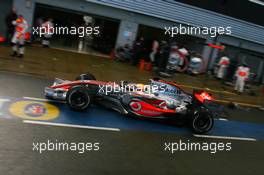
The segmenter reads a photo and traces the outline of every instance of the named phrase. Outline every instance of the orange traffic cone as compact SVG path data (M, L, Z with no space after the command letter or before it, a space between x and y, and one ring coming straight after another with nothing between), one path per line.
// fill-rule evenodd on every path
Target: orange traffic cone
M145 60L143 59L141 59L139 63L139 68L140 70L144 70L145 64Z

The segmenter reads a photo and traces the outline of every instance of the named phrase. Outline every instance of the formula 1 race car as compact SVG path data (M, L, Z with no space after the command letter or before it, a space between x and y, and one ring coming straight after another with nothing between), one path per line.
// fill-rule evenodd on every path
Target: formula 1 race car
M194 91L193 94L188 94L176 84L172 82L168 82L157 78L151 80L148 85L132 83L126 81L122 81L117 83L113 82L107 82L97 81L93 75L89 73L83 74L77 77L75 81L56 79L53 85L45 88L45 96L50 99L61 100L65 101L71 109L78 111L84 111L88 109L91 103L99 104L117 111L122 114L155 119L167 119L172 121L181 120L188 124L192 128L195 133L206 133L213 127L214 121L212 112L203 103L213 101L213 97L208 93L204 91Z

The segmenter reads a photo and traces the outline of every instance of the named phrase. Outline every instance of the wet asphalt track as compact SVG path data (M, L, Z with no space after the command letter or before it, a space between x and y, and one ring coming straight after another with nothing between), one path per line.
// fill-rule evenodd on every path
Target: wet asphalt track
M12 73L8 73L0 72L0 93L1 99L10 99L2 106L0 118L0 171L4 174L115 174L263 174L263 167L264 153L263 149L264 141L264 112L256 110L249 111L245 109L235 110L231 110L227 109L227 114L222 116L229 121L216 121L216 128L209 134L233 137L250 138L254 138L258 141L224 140L193 137L191 132L186 128L178 128L167 124L148 121L143 121L122 116L112 111L106 110L96 106L92 108L86 113L76 113L71 111L62 104L52 104L59 109L59 114L56 118L44 121L55 123L62 123L84 125L111 128L117 128L121 131L114 131L90 129L83 129L52 126L34 125L22 122L22 118L16 116L10 112L10 106L16 102L27 101L41 103L41 101L25 99L23 97L43 98L42 93L43 88L51 83L51 81L31 76ZM41 154L37 152L32 151L32 142L46 142L48 139L53 141L57 140L67 142L100 142L100 151L94 151L83 154L79 154L76 152L45 152ZM213 154L206 152L191 151L175 152L174 154L164 151L164 142L178 142L178 140L196 142L232 142L232 150L228 152L220 152Z

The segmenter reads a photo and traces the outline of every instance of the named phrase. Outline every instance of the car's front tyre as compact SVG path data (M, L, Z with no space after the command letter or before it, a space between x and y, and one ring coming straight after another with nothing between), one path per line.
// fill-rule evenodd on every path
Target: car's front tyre
M67 93L66 101L69 107L74 110L79 111L85 111L90 105L91 101L91 97L88 91L88 90L89 89L84 86L75 86L71 88Z

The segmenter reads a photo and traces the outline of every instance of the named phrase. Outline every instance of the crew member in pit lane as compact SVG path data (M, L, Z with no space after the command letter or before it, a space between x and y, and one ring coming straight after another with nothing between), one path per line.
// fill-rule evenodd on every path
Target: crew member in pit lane
M25 55L24 54L25 47L24 49L25 39L25 34L28 27L28 24L24 17L21 15L19 15L17 19L11 23L15 26L15 29L13 37L11 43L12 41L12 45L13 53L14 54L10 55L14 57L17 56L21 58Z
M237 92L242 93L244 90L245 83L248 79L250 71L250 69L246 63L243 63L242 66L239 66L236 72L235 77L236 75L235 91L239 91Z
M227 71L228 65L229 67L230 62L229 58L226 56L222 56L224 57L221 57L219 62L218 65L219 67L217 73L217 77L218 79L222 79L224 78Z
M45 47L49 47L50 43L50 40L53 34L54 30L54 25L52 21L53 21L52 18L49 18L47 21L42 24L42 28L45 29L44 39L43 37L42 42L42 46Z

